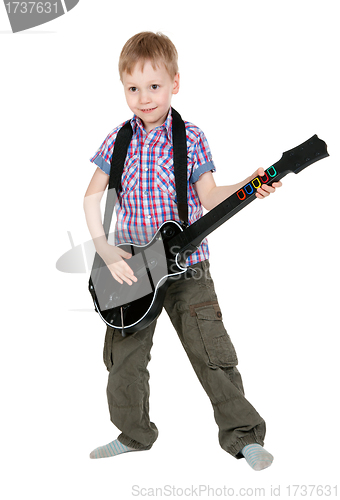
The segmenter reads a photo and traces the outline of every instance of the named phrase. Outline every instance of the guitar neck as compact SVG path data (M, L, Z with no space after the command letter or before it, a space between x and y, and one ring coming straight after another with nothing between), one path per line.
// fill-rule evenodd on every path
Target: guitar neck
M169 243L172 249L173 254L180 254L185 261L191 254L197 250L203 239L238 212L244 208L256 198L256 191L263 184L271 185L281 179L290 172L298 173L311 164L323 158L329 156L325 142L315 135L295 148L284 153L281 159L266 170L264 176L257 176L232 195L218 205L171 240Z

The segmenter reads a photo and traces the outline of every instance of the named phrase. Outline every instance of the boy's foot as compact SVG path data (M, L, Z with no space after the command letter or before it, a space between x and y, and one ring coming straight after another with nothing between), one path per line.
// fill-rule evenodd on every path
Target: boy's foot
M262 470L268 467L272 464L274 457L261 446L255 443L245 446L241 451L242 455L244 456L247 462L253 469L257 471Z
M113 456L132 451L139 451L139 450L132 448L126 446L120 442L117 439L105 445L97 448L90 453L90 458L96 459L99 458L104 458Z

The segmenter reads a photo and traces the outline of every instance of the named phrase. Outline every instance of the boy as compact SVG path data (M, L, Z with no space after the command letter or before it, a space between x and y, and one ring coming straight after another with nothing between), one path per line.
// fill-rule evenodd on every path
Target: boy
M179 91L179 79L176 48L167 37L159 33L143 32L132 37L125 45L120 55L119 70L128 106L134 114L131 122L133 134L126 158L117 205L116 243L130 242L141 245L151 240L161 223L167 220L178 220L173 165L171 97ZM187 263L198 274L172 283L167 290L164 305L185 349L191 363L213 406L215 419L219 428L219 441L222 448L236 458L246 458L247 463L257 471L270 466L274 458L262 447L265 434L265 422L245 398L241 376L236 367L238 362L234 347L222 323L221 315L209 269L209 250L205 239L196 252L188 258ZM156 321L144 329L124 338L118 330L107 328L104 349L104 361L109 372L107 394L111 420L121 433L116 440L93 451L89 457L98 458L117 455L125 452L150 449L158 435L157 427L149 418L149 374L147 369ZM124 281L132 286L137 280L127 262L131 255L107 242L101 221L100 200L108 184L113 146L120 125L109 134L91 161L98 166L85 194L84 207L88 226L97 251L109 268L114 278L120 283ZM208 143L202 131L192 124L185 121L188 158L188 195L189 225L202 216L202 206L209 211L256 176L265 174L261 168L238 185L217 187L212 174L215 170ZM257 190L257 198L264 198L281 186L280 181L271 187L264 185Z

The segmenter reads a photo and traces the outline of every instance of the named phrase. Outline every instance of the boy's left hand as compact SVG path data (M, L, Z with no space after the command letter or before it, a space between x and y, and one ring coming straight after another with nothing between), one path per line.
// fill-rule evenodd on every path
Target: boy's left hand
M282 186L281 180L273 183L272 186L270 186L266 184L262 184L262 186L256 190L256 197L260 199L262 199L270 195L270 194L275 192L276 188L278 188ZM257 176L263 176L265 175L264 168L260 168L253 174L252 179Z

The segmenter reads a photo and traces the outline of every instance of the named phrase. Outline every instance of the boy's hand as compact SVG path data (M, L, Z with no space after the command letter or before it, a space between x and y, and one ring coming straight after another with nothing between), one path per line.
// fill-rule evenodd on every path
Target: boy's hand
M132 282L136 282L137 280L132 270L125 261L124 259L128 259L131 258L131 254L118 247L108 244L106 244L102 250L98 252L106 264L111 273L113 277L117 281L122 285L124 280L128 285L132 285Z
M262 199L266 197L270 194L275 192L276 188L278 188L282 186L281 180L273 183L272 186L270 186L266 184L262 184L262 186L256 190L256 197L260 199ZM258 170L254 172L253 176L250 178L252 179L257 176L264 176L265 174L264 170L263 168L259 168Z

